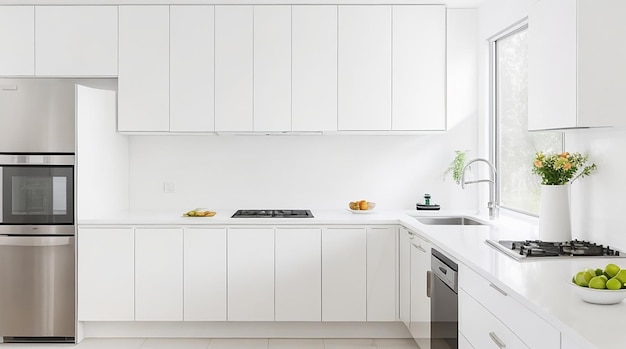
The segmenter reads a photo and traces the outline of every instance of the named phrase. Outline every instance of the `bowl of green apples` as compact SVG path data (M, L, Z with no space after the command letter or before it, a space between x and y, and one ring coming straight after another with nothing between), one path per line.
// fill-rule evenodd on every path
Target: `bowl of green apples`
M576 294L585 302L596 304L616 304L622 302L626 297L626 269L622 269L617 265L613 263L608 263L604 269L600 268L595 269L591 268L587 268L576 273L572 278L572 286Z

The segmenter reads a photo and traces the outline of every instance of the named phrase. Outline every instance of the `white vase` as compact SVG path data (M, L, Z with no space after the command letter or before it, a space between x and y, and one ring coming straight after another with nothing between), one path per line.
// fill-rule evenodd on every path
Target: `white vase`
M539 240L551 242L562 242L571 240L570 194L570 184L564 185L541 185L541 192L540 210L539 221Z

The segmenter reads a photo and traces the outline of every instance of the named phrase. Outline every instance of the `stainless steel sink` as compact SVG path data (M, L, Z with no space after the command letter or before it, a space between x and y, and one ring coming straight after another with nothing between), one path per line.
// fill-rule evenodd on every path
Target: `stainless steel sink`
M487 225L487 224L471 218L460 216L450 216L448 217L415 217L418 221L424 224L431 225Z

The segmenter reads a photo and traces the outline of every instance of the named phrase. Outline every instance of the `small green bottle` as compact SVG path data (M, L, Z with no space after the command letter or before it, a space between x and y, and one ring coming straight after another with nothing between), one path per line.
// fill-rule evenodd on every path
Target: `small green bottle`
M431 196L430 194L425 194L424 196L425 204L426 206L430 206L430 202Z

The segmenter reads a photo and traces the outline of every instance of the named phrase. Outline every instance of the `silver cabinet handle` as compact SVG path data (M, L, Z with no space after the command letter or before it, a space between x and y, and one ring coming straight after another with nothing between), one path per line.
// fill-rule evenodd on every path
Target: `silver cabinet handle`
M495 332L490 332L489 335L493 342L501 349L505 349L506 347L505 343L501 341Z
M497 286L492 283L490 283L490 287L494 288L496 290L500 293L505 296L509 296L508 295L505 291L501 289Z
M422 252L426 253L426 250L422 247L420 246L422 245L417 245L413 243L410 244L415 247Z
M431 296L431 285L432 273L431 271L427 271L426 274L426 288L427 286L426 293L427 297L430 298Z

